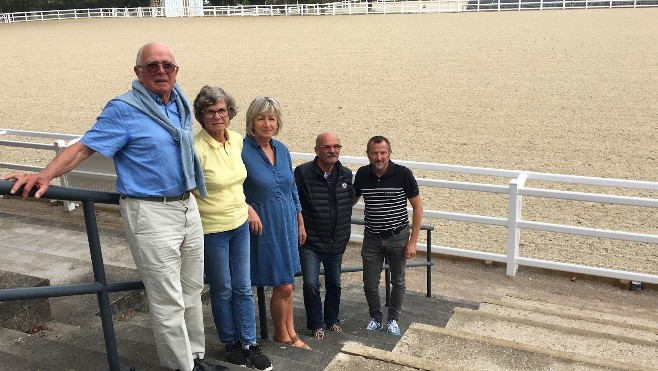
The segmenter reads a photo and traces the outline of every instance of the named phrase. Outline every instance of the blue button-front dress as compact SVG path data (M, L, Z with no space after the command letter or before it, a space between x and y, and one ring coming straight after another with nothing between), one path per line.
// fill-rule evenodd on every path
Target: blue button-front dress
M263 226L263 230L261 236L251 235L251 280L253 286L278 286L284 284L291 284L294 280L294 274L300 270L298 243L298 229L297 212L302 211L293 174L291 157L286 145L272 138L270 143L275 153L275 165L272 165L256 140L248 134L244 139L242 158L247 170L247 177L244 183L244 191L247 203L251 205L258 214Z

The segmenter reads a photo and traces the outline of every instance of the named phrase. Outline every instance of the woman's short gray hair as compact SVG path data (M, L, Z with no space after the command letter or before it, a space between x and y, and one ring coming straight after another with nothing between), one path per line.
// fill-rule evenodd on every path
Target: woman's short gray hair
M220 87L212 87L207 85L202 87L195 99L193 104L195 117L201 126L205 128L204 123L203 111L209 107L223 100L226 104L229 115L229 120L234 118L237 112L237 107L234 98Z
M283 125L281 109L280 105L273 97L261 96L252 101L246 113L246 134L255 137L254 126L254 122L257 116L268 113L274 114L277 118L278 125L274 135L278 135Z

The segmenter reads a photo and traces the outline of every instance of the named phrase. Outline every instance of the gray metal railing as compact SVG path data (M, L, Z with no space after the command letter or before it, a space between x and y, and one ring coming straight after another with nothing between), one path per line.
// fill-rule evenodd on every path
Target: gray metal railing
M120 370L119 358L117 348L109 297L110 292L131 290L144 288L141 281L123 282L107 282L104 267L95 211L95 203L112 204L119 204L119 194L54 186L50 186L47 192L43 194L42 198L81 202L83 206L84 216L94 277L93 283L39 287L4 289L0 290L0 301L5 301L91 294L97 294L98 304L102 325L109 368L111 371ZM0 180L0 195L9 195L14 182ZM30 198L35 194L35 188L30 193ZM17 193L22 193L22 187Z
M95 203L118 205L120 194L58 186L52 185L40 198L79 202L82 203L94 278L93 283L39 287L0 289L0 301L7 301L91 294L97 294L98 303L108 361L109 370L116 371L121 370L109 298L109 293L145 289L142 281L125 281L107 282L105 272L95 210ZM427 297L431 297L431 268L433 264L431 260L431 233L433 226L424 225L420 228L427 231L427 262L408 262L407 267L427 266ZM264 299L265 295L263 286L257 288L261 334L261 338L268 338L266 311ZM0 195L9 195L14 182L10 181L0 180ZM386 302L388 306L390 292L390 273L387 265L383 265L386 272ZM363 267L343 267L342 272L355 272L362 271ZM363 220L352 218L352 224L362 224ZM34 189L29 193L29 197L33 197L36 190ZM21 188L16 194L23 193ZM324 274L323 269L320 274Z

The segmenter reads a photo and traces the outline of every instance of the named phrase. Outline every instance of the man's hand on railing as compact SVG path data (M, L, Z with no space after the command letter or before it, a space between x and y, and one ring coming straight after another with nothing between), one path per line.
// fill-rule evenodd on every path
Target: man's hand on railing
M40 198L48 189L51 178L41 172L41 173L32 174L12 173L6 175L1 178L4 180L15 180L15 184L11 187L10 193L15 194L23 186L23 191L21 195L23 199L27 198L31 190L36 186L37 190L34 195L35 198Z

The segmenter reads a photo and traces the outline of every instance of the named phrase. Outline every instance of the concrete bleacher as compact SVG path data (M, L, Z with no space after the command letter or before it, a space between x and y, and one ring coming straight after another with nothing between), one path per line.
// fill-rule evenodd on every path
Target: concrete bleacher
M597 300L589 300L580 292L571 293L563 288L557 296L541 275L530 276L546 291L533 294L520 286L516 295L501 295L495 290L490 290L478 300L466 299L476 287L487 287L486 275L494 268L470 268L466 275L470 281L452 282L457 271L448 271L452 263L444 263L433 279L436 294L429 299L423 295L422 270L408 270L408 289L400 324L404 334L401 338L365 331L368 315L358 273L345 274L340 317L344 333L329 333L323 341L312 339L306 330L301 285L294 292L294 313L297 329L304 340L312 347L311 351L287 347L269 340L262 340L264 351L271 356L276 370L448 370L457 369L520 370L535 369L558 370L655 370L658 358L658 318L650 308L636 305L620 310L620 303L648 293L623 291L610 287L595 292ZM1 246L0 270L46 277L55 284L87 282L91 280L84 226L80 210L65 212L45 202L29 202L9 198L0 200L0 240L13 242ZM71 370L107 369L107 362L95 295L49 298L51 318L42 321L33 334L2 327L0 331L0 369ZM149 316L145 312L142 300L115 300L114 323L121 364L143 370L159 370ZM107 210L98 212L99 225L106 271L111 279L135 279L136 272L115 211ZM218 341L209 306L204 304L207 354L209 358L221 361L226 354ZM345 258L345 265L359 264L358 245L351 243ZM609 297L600 296L600 292L609 292Z

